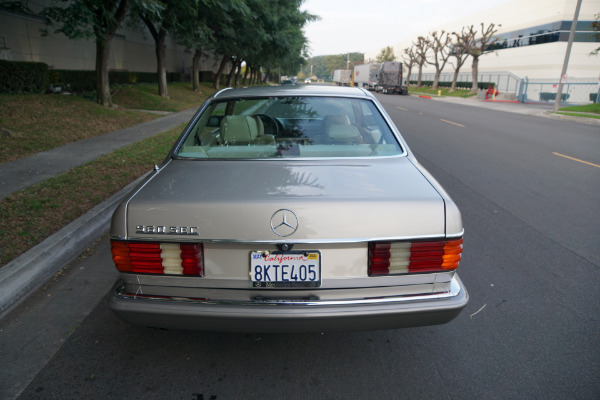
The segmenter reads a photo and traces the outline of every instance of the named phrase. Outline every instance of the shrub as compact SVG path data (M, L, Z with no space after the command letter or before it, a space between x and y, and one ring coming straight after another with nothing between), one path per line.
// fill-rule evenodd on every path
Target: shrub
M557 93L547 92L540 92L540 93L539 97L540 101L554 101L556 98ZM566 93L562 93L561 96L561 101L566 101L570 96L570 95Z
M30 62L19 62L0 60L0 93L44 93L50 85L75 92L88 92L96 90L96 74L94 70L69 70L55 69L49 70L47 64ZM158 82L157 73L151 72L109 71L109 80L111 84L152 83ZM167 73L167 82L176 82L181 81L181 73Z
M23 93L42 93L46 91L48 87L48 67L46 63L32 62L20 62L0 60L0 93L8 93L12 94Z
M471 81L457 81L456 88L462 88L469 89L473 86ZM495 82L478 82L478 88L484 90L490 86L495 87ZM439 88L451 88L452 82L445 81L441 81L437 83ZM433 81L421 81L421 86L427 86L431 87L433 85ZM410 82L411 85L416 85L418 81L412 79Z
M50 72L54 85L69 85L70 90L78 92L93 91L96 89L96 76L94 70L51 70ZM149 72L115 71L111 70L109 73L109 80L111 85L116 84L145 83L156 83L158 80L157 73ZM173 82L180 81L180 73L167 73L167 82Z

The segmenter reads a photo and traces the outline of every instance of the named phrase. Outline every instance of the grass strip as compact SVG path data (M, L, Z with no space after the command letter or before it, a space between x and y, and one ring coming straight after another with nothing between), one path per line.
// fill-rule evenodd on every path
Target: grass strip
M136 111L104 107L80 96L67 96L43 94L37 95L0 95L0 124L2 131L0 138L0 162L7 162L76 141L95 136L134 125L157 118L159 115Z
M433 89L425 87L418 88L414 87L409 87L409 93L412 94L419 95L438 96L438 91L441 91L441 96L456 97L468 98L477 95L477 93L472 93L467 89L457 89L451 93L449 88L443 88Z
M582 113L591 113L600 114L600 103L593 103L595 104L591 104L576 106L572 106L564 107L560 108L560 111L570 111Z
M139 84L117 87L112 101L118 106L113 108L104 107L82 96L73 96L46 94L0 95L0 163L11 161L80 140L142 123L160 117L160 115L139 111L147 110L175 112L199 107L214 90L203 83L200 92L193 92L191 83L180 82L169 84L169 98L158 97L156 84Z
M194 107L198 108L207 96L207 95L216 92L208 83L201 83L201 93L193 92L191 83L185 82L178 82L168 84L168 98L161 97L157 93L157 84L146 84L124 85L119 86L112 97L113 102L121 107L132 109L175 112L185 110Z
M554 112L554 114L564 115L576 117L580 117L596 119L600 119L600 115L589 114L585 114L573 112Z
M12 194L0 200L0 265L3 266L63 227L84 214L92 208L150 170L156 164L160 164L185 126L183 125L122 148L58 176Z

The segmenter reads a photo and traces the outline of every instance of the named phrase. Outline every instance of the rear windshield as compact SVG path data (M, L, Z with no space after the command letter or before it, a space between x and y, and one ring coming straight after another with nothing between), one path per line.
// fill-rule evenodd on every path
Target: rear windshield
M271 97L267 98L233 99L211 102L189 131L181 146L177 149L176 156L186 158L258 158L369 157L398 155L404 153L398 142L372 101L367 100L344 98L310 97Z

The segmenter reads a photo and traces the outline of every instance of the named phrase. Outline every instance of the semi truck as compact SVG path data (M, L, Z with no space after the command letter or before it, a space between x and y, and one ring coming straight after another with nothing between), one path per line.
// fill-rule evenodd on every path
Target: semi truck
M354 68L354 84L360 87L365 88L369 90L375 90L377 85L377 75L381 66L381 63L371 63L367 64L357 65Z
M408 94L408 88L402 85L402 63L400 62L387 61L382 63L377 75L377 83L376 90L385 94Z
M339 69L335 70L334 69L333 78L333 82L337 84L339 86L343 85L344 86L348 86L350 85L352 72L351 70Z

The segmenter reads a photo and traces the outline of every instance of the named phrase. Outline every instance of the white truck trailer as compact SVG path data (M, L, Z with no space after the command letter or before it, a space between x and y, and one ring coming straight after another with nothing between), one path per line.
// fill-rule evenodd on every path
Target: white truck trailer
M338 70L334 70L333 77L333 82L337 84L339 86L343 85L344 86L349 86L351 81L352 72L351 70L337 69Z
M377 85L377 75L381 67L381 63L371 63L367 64L357 65L354 68L354 84L360 87L365 88L369 90L375 90Z

